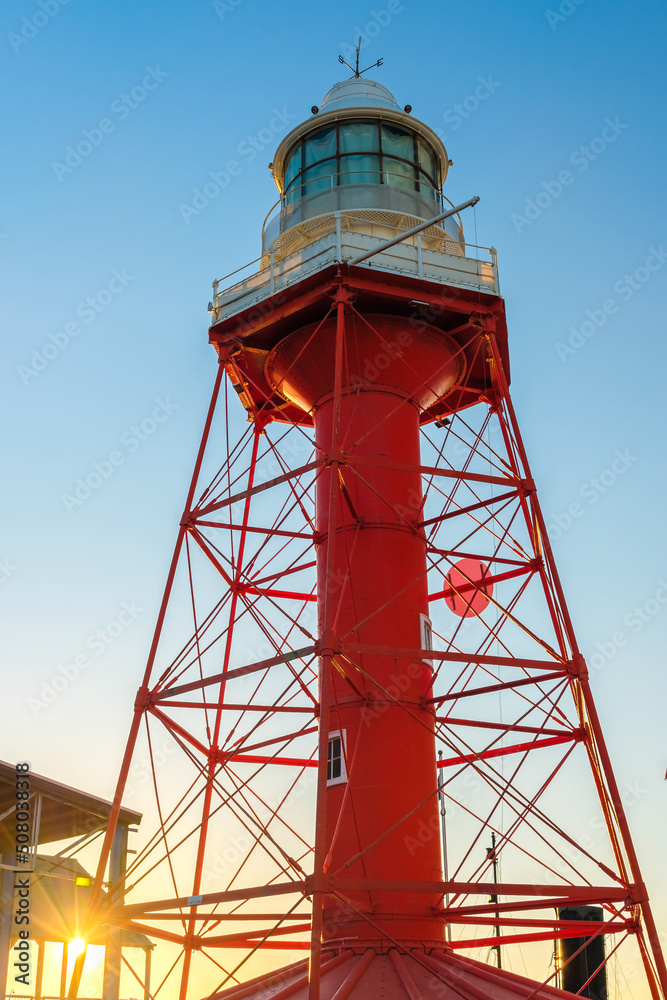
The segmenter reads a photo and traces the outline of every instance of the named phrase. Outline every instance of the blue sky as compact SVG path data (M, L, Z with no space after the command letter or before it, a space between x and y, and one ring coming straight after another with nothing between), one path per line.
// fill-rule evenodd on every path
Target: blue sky
M0 731L0 758L30 760L35 771L110 796L216 369L206 335L211 282L259 255L260 224L277 196L267 166L280 139L341 76L338 53L348 57L361 32L365 65L382 56L385 64L372 74L444 138L453 163L445 190L455 204L477 193L482 201L464 219L471 242L496 246L508 316L514 398L570 606L584 652L599 655L592 683L621 785L638 791L629 814L662 928L667 926L661 846L665 810L664 671L667 626L666 581L664 328L663 303L666 284L664 45L667 11L662 3L613 0L437 4L423 0L272 4L251 0L85 4L80 0L15 0L0 13L1 79L5 148L1 164L0 274L3 296L2 396L5 406L0 592L4 615L3 682L13 706ZM87 647L87 638L120 617L128 623L46 710L34 713L27 701ZM222 192L194 215L183 211L213 173L228 171L230 160L240 165ZM112 472L76 507L62 500L96 465ZM157 411L162 419L141 439L133 430ZM91 146L79 163L67 150L83 141Z

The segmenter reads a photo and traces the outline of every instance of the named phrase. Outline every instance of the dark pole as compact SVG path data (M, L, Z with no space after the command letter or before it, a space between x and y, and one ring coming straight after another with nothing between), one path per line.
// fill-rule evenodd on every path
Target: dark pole
M496 838L494 832L491 836L492 842L492 846L487 849L487 859L492 859L493 865L493 880L494 884L498 884L498 860L496 850ZM497 967L502 969L501 950L500 944L498 944L492 949L496 952ZM495 926L495 934L498 939L501 937L499 919L499 912L497 910L495 916L497 922ZM498 897L495 893L489 896L489 903L498 904Z

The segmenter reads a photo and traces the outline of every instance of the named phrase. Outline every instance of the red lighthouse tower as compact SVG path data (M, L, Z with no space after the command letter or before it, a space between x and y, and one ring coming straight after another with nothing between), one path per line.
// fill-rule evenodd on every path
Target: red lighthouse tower
M144 678L140 688L115 801L117 814L138 753L151 760L154 830L127 871L102 893L115 822L113 815L98 868L96 922L151 935L163 943L165 991L177 980L179 995L343 1000L347 997L570 997L569 990L604 1000L606 963L620 949L633 950L653 998L663 998L667 972L617 787L551 552L510 398L506 326L494 252L465 243L459 211L442 202L449 158L437 134L400 107L385 87L358 75L332 88L314 115L284 138L271 165L281 199L263 228L262 256L251 272L215 284L210 335L220 366ZM500 944L508 957L525 946L533 980L500 968ZM276 972L266 970L270 950L306 951L308 956ZM596 801L595 843L583 835L576 816ZM160 767L155 751L167 738L169 763ZM556 941L559 967L548 968Z

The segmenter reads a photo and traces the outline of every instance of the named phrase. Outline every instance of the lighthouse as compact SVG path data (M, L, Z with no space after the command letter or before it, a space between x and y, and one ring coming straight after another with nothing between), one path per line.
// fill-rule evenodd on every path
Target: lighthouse
M139 689L112 814L99 862L91 921L153 936L166 951L164 979L174 996L314 1000L393 998L572 997L570 991L605 1000L607 960L629 941L653 1000L663 1000L667 974L648 897L553 556L509 391L507 328L495 249L472 246L465 234L465 214L478 198L452 205L443 190L451 162L439 135L358 68L281 141L270 166L280 197L263 222L259 259L213 285L209 338L218 356L218 372L147 664ZM151 762L155 831L117 882L104 882L115 826L134 758L146 752ZM587 795L599 805L604 844L592 852L577 838L574 806ZM501 968L501 954L525 945L537 950L534 980ZM168 766L155 763L156 738L167 733L174 746ZM273 953L281 950L302 956L282 968ZM86 959L79 958L72 995Z
M311 118L294 129L277 148L271 170L282 197L277 210L264 226L260 282L281 288L283 300L298 301L307 286L310 299L320 299L317 312L308 304L298 320L290 319L289 332L264 309L258 326L237 338L234 317L245 303L237 291L217 290L211 338L225 360L232 359L235 384L250 411L313 428L316 459L322 464L315 484L315 547L317 561L318 650L320 654L320 778L317 827L323 833L316 863L324 878L342 868L350 879L404 880L408 858L410 878L424 883L441 881L426 537L419 525L422 497L419 426L449 412L446 401L467 377L468 357L459 342L423 319L412 318L412 282L428 276L443 279L450 259L475 289L481 281L492 287L497 280L494 264L466 261L459 213L444 211L441 193L450 163L442 141L431 129L400 108L387 88L359 75L333 86ZM442 948L445 942L445 918L438 913L438 892L348 893L346 902L323 893L319 917L326 945L381 949L397 939L412 947ZM346 257L367 259L382 270L360 269L360 282L350 281ZM263 302L252 278L247 283L248 305ZM424 228L423 222L441 214L449 217ZM342 652L352 646L360 650L352 660Z

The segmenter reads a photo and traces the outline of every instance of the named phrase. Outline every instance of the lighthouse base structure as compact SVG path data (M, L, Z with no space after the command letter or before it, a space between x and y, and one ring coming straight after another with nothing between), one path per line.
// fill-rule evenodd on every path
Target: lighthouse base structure
M604 936L606 960L629 955L654 1000L664 1000L667 971L581 653L578 649L509 393L504 307L501 297L365 267L327 267L254 306L219 317L209 333L221 363L135 711L95 882L98 897L90 922L137 931L159 942L153 965L163 996L335 1000L569 997L555 988L554 940ZM145 762L153 801L141 802L147 837L117 883L108 886L107 865L122 797ZM500 942L504 965L527 969L534 982L485 963ZM601 907L602 921L569 920L559 915L577 907ZM276 950L301 960L276 973ZM586 835L588 819L596 819L594 847ZM78 959L71 994L85 960Z
M487 964L444 952L401 951L392 948L388 953L378 953L373 949L368 949L362 954L346 951L336 955L330 953L323 956L318 1000L413 1000L535 1000L574 1000L576 995L553 987L542 985L527 978ZM308 980L308 963L304 961L215 995L206 1000L291 1000L310 1000Z

